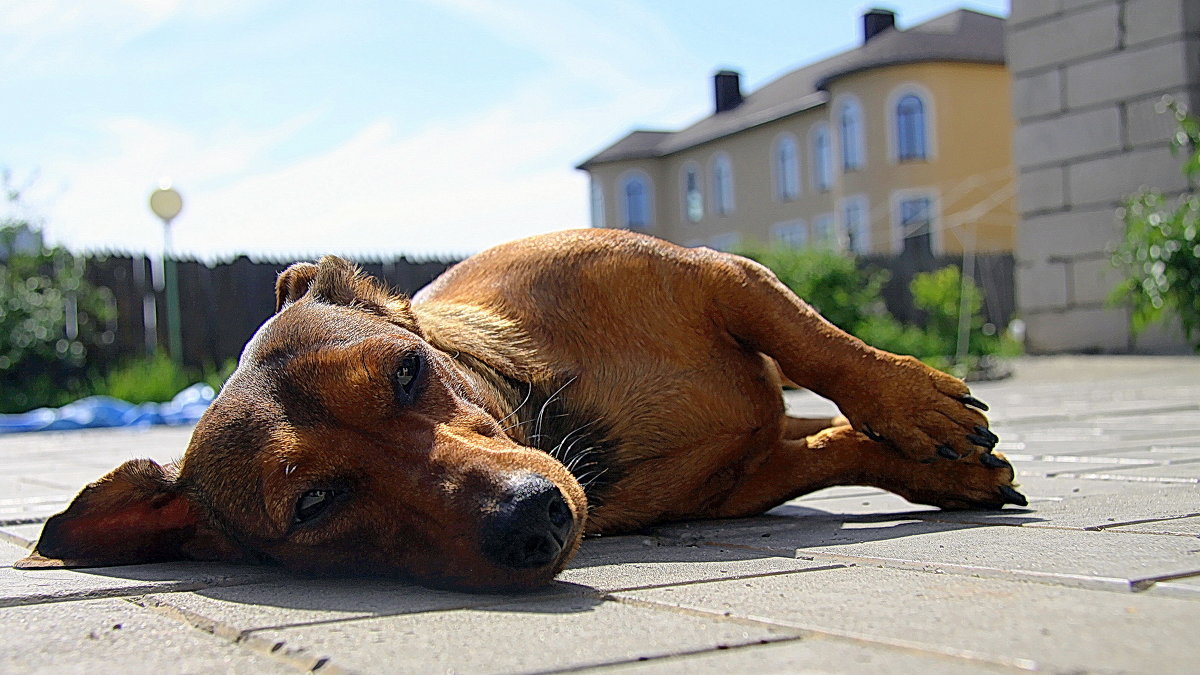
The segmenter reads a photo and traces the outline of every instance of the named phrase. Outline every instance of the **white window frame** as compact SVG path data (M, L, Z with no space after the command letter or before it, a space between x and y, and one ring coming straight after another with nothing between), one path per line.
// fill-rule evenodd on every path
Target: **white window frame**
M832 141L829 126L826 122L819 122L811 127L809 133L809 150L813 191L820 193L832 191L834 182L832 149ZM823 147L819 141L823 140Z
M800 173L800 144L794 133L788 132L782 132L776 136L772 144L771 153L771 170L775 199L780 202L789 202L798 199L802 194L801 188L802 184ZM782 155L785 144L791 147L790 173L785 167L785 159Z
M630 230L647 231L653 227L656 221L654 203L654 183L650 177L645 171L638 169L631 169L621 174L617 182L620 220L623 227ZM642 182L644 190L646 224L635 226L631 221L628 200L628 186L634 179Z
M929 199L931 213L929 226L931 235L930 242L932 253L940 256L944 250L941 231L942 217L942 209L940 193L935 187L919 187L892 191L889 197L890 225L890 236L892 244L892 252L897 255L902 254L904 249L903 240L901 209L902 203L918 199L925 198Z
M835 102L837 135L841 169L845 173L862 171L867 167L867 161L863 106L856 96L845 95L838 98ZM854 138L847 139L845 122L847 113L853 111L854 122ZM848 147L853 151L855 161L852 165L849 161L850 157L846 151Z
M704 177L699 162L690 159L682 165L680 172L680 186L681 222L690 223L698 223L703 220L705 214L704 189ZM698 195L697 205L698 213L693 213L688 187L688 176L690 172L695 175L695 184Z
M775 223L771 228L771 239L773 244L786 246L796 249L802 249L808 246L809 232L807 223L803 218Z
M857 194L843 198L839 204L838 212L839 226L839 238L842 243L842 249L857 254L867 254L872 251L871 234L872 227L869 200L865 194ZM847 217L848 210L851 205L855 207L862 219L858 225L856 235L852 241L856 244L852 247L850 234L852 226Z
M736 207L735 201L734 178L732 162L727 152L721 151L713 154L709 163L712 180L712 212L719 217L731 216Z
M891 90L887 98L887 126L888 154L891 164L916 163L933 161L937 155L937 124L935 100L931 91L920 83L908 82L899 85ZM897 107L900 100L909 95L917 97L922 103L924 121L925 153L924 159L899 159L899 137Z

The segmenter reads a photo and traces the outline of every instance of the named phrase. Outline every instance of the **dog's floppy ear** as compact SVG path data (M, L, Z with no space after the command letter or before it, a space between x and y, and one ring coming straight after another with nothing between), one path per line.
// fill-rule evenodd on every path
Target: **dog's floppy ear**
M317 264L302 262L292 264L278 275L275 288L276 298L276 313L280 312L284 305L295 301L307 293L318 272Z
M236 546L211 526L203 509L181 490L175 480L173 465L164 467L148 459L129 460L101 479L85 487L68 508L46 522L33 554L13 564L18 568L111 566L186 559L203 560L239 560L241 556Z

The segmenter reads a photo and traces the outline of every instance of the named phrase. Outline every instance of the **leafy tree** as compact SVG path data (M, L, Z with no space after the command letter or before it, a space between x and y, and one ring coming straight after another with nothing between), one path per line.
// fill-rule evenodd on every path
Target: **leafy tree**
M1113 255L1113 264L1125 271L1126 279L1114 289L1110 300L1115 303L1127 302L1131 309L1131 326L1135 334L1142 332L1149 324L1162 321L1172 316L1178 317L1186 338L1200 352L1200 195L1193 189L1176 198L1167 198L1159 190L1142 190L1127 200L1121 213L1125 226L1124 238ZM1179 126L1173 140L1173 151L1187 153L1182 169L1193 187L1200 176L1200 120L1187 114L1185 106L1167 97L1160 104L1160 112L1172 111Z
M0 217L0 412L19 412L43 405L62 405L86 391L89 353L103 349L114 341L107 324L116 317L112 295L108 289L94 287L84 279L84 261L62 248L45 246L39 231L23 218ZM11 205L19 200L19 195L4 178L6 197Z

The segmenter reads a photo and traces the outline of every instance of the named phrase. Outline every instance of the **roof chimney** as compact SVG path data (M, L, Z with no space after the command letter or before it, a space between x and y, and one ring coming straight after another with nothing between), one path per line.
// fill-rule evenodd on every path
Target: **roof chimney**
M719 113L731 110L742 103L743 99L740 87L740 76L738 72L727 70L719 70L714 76L715 113Z
M889 10L877 8L873 8L863 14L863 40L864 44L882 32L895 27L895 13Z

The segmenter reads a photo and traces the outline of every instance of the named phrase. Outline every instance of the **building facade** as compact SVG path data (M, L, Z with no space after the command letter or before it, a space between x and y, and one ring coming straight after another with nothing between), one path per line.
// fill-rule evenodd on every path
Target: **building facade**
M1196 111L1200 102L1200 2L1189 0L1013 0L1008 36L1015 119L1015 159L1019 173L1020 234L1015 252L1018 307L1027 325L1027 347L1032 351L1164 352L1188 349L1178 327L1158 326L1136 338L1131 335L1127 310L1110 305L1107 298L1120 277L1108 260L1123 231L1117 211L1123 199L1146 185L1174 195L1190 189L1180 170L1182 158L1170 152L1175 120L1154 109L1166 94Z
M864 15L861 47L791 72L747 95L742 95L737 72L719 71L713 78L714 113L680 132L635 131L578 166L591 176L592 225L640 230L688 246L704 245L725 250L743 245L778 243L797 247L823 246L867 254L895 254L916 257L976 252L1010 252L1015 241L1014 176L1011 153L1012 129L1003 19L962 9L906 30L896 29L893 13L875 9Z

